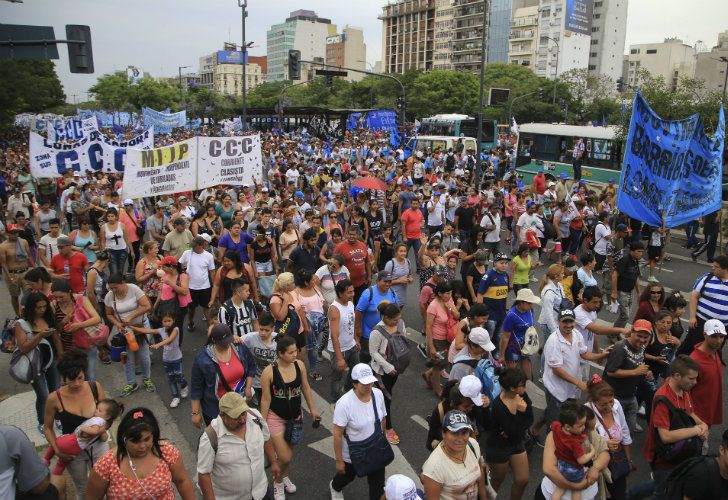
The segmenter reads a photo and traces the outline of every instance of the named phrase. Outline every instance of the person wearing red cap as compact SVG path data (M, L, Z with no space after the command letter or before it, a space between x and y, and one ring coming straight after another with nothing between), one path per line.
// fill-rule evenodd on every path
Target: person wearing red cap
M0 244L0 264L5 282L11 297L11 302L16 315L19 315L19 298L23 291L25 285L24 276L28 269L34 267L35 263L33 258L27 241L19 237L22 228L14 224L8 224L6 232L8 239Z
M640 432L644 430L637 424L636 417L639 404L635 395L635 388L644 387L646 381L652 380L653 376L644 360L645 349L652 336L652 325L648 320L641 319L634 322L630 333L627 338L616 343L607 358L603 375L604 380L612 386L615 392L615 396L622 405L629 428L631 433ZM651 401L651 396L645 403L648 420Z

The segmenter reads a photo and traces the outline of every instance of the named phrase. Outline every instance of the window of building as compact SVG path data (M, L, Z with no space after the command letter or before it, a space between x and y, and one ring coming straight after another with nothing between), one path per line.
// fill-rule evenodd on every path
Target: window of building
M592 32L595 33L600 31L600 28L598 27L592 27Z
M648 49L647 51L646 49L646 54L655 54L657 53L657 49Z
M591 52L590 55L590 57L597 57L598 53L596 52Z
M598 45L599 41L598 39L592 39L591 41L591 45L594 46L594 45Z
M631 49L630 52L630 54L639 54L640 52L640 50L638 49Z
M588 68L589 71L595 71L596 69L596 65L589 65Z
M594 8L602 7L603 3L602 1L595 1L593 7L594 5Z
M599 13L593 15L594 20L595 19L600 19L601 15L602 14L597 14Z

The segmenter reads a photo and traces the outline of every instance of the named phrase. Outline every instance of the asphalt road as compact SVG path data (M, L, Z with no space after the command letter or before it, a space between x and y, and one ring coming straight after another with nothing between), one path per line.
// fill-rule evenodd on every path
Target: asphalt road
M388 475L397 472L416 477L428 455L425 445L426 431L425 417L430 413L437 402L432 392L426 390L419 375L425 368L424 359L414 351L411 365L394 388L393 422L402 442L397 446L395 463L387 469ZM334 472L333 450L331 433L333 406L329 396L327 375L330 369L325 359L320 368L325 380L318 382L310 381L315 392L318 409L323 415L323 426L313 429L307 416L302 441L295 449L289 477L298 487L297 493L289 496L305 499L323 499L329 497L328 484ZM194 452L201 432L191 425L189 400L184 400L177 409L161 408L171 401L159 353L155 353L152 373L161 401L152 395L134 394L125 400L126 405L144 402L166 415L164 433L172 433ZM695 279L711 269L705 261L693 263L686 250L680 248L681 240L675 237L668 248L673 260L666 263L657 277L665 287L685 291L690 289ZM186 332L184 346L185 372L189 374L194 356L202 345L206 329L200 313L196 316L197 328L191 332ZM411 340L421 341L422 324L417 305L417 293L409 293L409 302L403 313L405 322L412 331ZM630 486L649 480L649 468L641 453L644 437L643 433L635 435L634 454L638 469L628 478ZM524 498L532 498L542 476L541 470L542 448L536 447L530 456L530 479ZM111 393L117 395L121 387L109 387L108 383L120 381L121 366L113 365L108 366L100 365L100 379ZM368 498L365 480L357 480L343 491L347 499L355 500ZM28 386L15 385L7 376L0 379L0 393L9 394L29 390ZM5 317L10 310L6 287L0 288L0 313ZM537 384L529 386L529 393L537 406L543 408L541 387ZM711 434L710 452L717 452L720 430L714 428ZM507 478L499 493L503 499L509 495L509 479ZM604 310L599 315L600 319L611 322L615 317ZM190 471L194 456L184 457ZM536 276L540 278L545 270L537 269ZM728 399L724 386L724 407Z

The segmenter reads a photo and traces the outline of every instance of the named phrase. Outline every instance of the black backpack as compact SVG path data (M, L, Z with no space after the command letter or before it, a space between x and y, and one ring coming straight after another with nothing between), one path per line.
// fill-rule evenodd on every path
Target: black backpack
M408 342L404 336L399 334L393 335L386 331L387 330L379 325L375 328L388 342L386 350L386 358L387 362L393 365L397 372L399 374L403 373L409 365L411 361L411 351Z
M687 459L670 471L667 479L665 497L668 500L683 500L685 494L685 490L687 475L697 467L703 467L708 470L705 477L710 483L710 488L711 498L720 498L721 492L721 480L719 464L714 457L706 456L700 456Z
M660 439L658 429L655 427L655 453L653 457L653 462L658 455L665 462L672 465L677 465L688 459L699 456L702 450L702 440L696 436L690 438L667 444ZM664 395L654 396L653 403L653 413L659 403L663 403L668 408L670 421L670 426L669 430L674 430L694 427L696 424L692 417L685 411L674 406L672 402Z

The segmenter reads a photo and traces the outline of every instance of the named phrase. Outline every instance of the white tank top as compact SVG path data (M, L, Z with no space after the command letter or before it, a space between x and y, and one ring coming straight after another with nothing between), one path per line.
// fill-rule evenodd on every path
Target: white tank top
M355 347L354 327L355 309L353 304L351 301L346 305L341 305L338 301L334 301L332 305L338 309L340 314L339 325L339 340L340 348L342 353ZM334 351L331 335L329 335L327 349L330 353Z
M108 224L104 224L103 231L104 229L105 245L106 249L111 250L124 250L128 248L124 239L124 231L123 226L121 222L117 222L117 226L116 231L109 231Z

